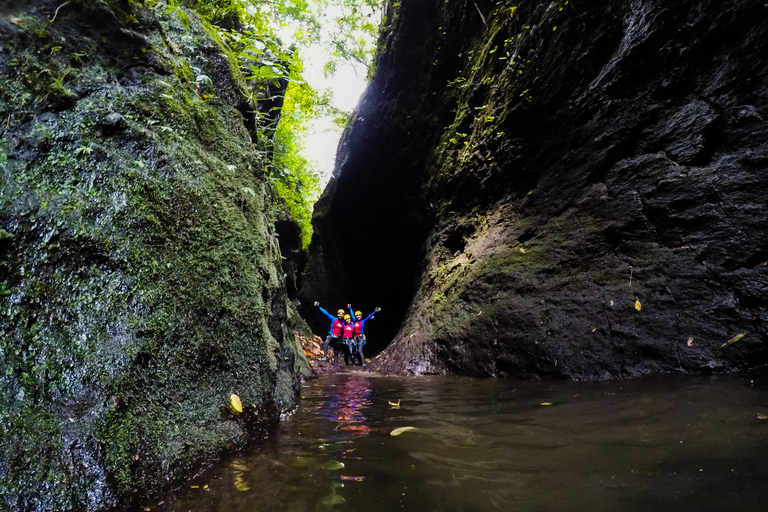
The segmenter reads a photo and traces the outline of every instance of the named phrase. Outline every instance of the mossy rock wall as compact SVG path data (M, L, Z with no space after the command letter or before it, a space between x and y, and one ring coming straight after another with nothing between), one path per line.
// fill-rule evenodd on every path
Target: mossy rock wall
M190 13L186 29L177 14L149 8L137 1L64 1L5 2L0 9L0 386L0 507L4 510L45 511L94 510L130 505L137 496L158 491L226 451L240 448L264 434L293 403L299 379L308 374L307 362L293 332L308 330L287 298L273 218L279 208L264 172L266 162L237 108L245 104L242 78L210 27ZM226 407L233 392L240 396L246 412L235 417Z
M768 363L768 222L766 158L768 134L768 7L760 1L481 1L427 0L388 2L388 25L383 35L376 72L341 145L335 179L318 204L305 300L331 293L338 282L346 285L348 296L379 299L384 312L395 311L389 346L373 367L388 372L601 379L670 371L725 371ZM342 226L353 224L365 227L347 244Z

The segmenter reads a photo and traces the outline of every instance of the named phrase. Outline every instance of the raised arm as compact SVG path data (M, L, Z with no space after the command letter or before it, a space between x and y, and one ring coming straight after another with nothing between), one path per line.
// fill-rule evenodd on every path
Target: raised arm
M314 305L318 307L321 312L327 317L332 320L332 321L336 319L336 317L332 315L326 310L322 307L320 306L318 301L314 301Z
M370 315L363 320L361 321L364 322L365 322L373 317L377 312L381 311L381 308L378 307L374 309L374 310Z

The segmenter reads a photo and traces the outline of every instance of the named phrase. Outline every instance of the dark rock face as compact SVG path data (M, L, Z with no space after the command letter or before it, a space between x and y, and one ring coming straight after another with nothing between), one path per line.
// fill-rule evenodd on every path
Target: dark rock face
M243 83L209 25L192 16L186 30L176 13L150 9L139 2L90 0L66 2L35 1L4 3L0 10L0 335L0 509L11 511L70 511L130 508L138 496L156 493L231 449L239 449L263 435L294 402L299 382L310 370L293 331L308 330L288 297L273 219L280 208L262 170L267 163L259 154L238 110L247 102ZM240 416L229 413L228 404L232 393L238 394L246 408ZM289 219L281 218L282 231L290 232Z
M343 141L334 179L316 208L315 235L303 300L321 296L339 300L346 294L363 303L382 302L381 332L395 338L376 362L382 371L587 379L625 377L660 371L725 371L768 363L768 212L766 194L768 190L768 5L760 1L702 1L461 2L403 1L391 12L374 78ZM350 245L342 227L361 226ZM743 332L745 336L727 347L721 346Z

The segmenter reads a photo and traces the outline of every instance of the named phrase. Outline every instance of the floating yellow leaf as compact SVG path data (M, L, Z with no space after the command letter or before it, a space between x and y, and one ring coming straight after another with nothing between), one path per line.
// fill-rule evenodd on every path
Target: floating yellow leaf
M240 399L236 394L232 394L230 397L230 405L231 409L235 414L239 414L243 412L243 409L242 404Z
M693 346L694 342L694 337L692 336L688 338L687 345L688 346L690 347Z
M768 420L768 415L760 413L757 413L757 419L762 420Z
M746 334L747 333L740 333L724 343L721 347L722 348L728 347L729 346L743 338Z
M638 311L640 311L642 306L641 305L641 304L638 298L635 303L635 309Z
M553 405L553 402L544 402L539 405L543 406L549 406Z
M390 434L392 436L397 436L403 433L404 432L411 430L415 430L416 428L411 426L407 426L405 427L401 427L393 430Z
M394 408L399 408L401 400L400 399L396 402L388 402L389 405Z

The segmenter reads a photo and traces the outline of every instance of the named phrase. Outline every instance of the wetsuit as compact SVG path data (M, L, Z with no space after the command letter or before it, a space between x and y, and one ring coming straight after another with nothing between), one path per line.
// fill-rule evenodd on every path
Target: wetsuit
M366 322L373 317L376 312L375 309L369 316L361 320L354 322L355 329L354 332L354 336L356 340L357 346L357 350L360 361L362 366L366 366L364 354L363 347L366 341L364 333L364 327ZM352 309L349 310L355 319L354 313Z
M329 347L334 348L335 360L338 363L338 345L340 345L344 324L342 320L332 315L322 307L319 307L320 311L331 320L331 324L328 336L323 344L324 356L327 360Z
M352 353L355 340L354 336L355 328L354 324L350 322L349 324L344 323L343 330L343 345L345 365L350 365L350 359L353 359L353 353ZM355 360L352 360L353 365Z

